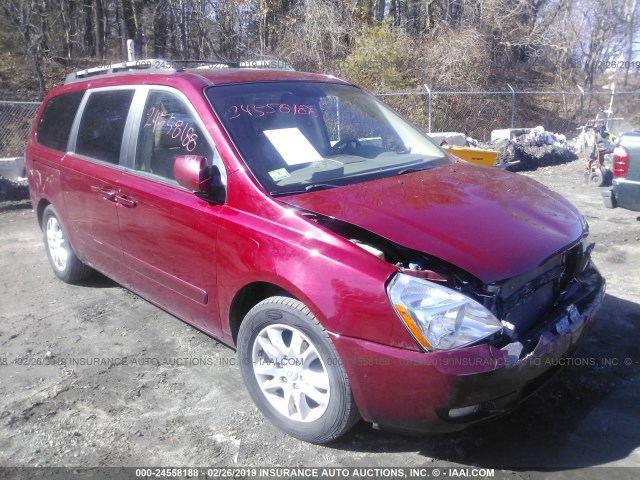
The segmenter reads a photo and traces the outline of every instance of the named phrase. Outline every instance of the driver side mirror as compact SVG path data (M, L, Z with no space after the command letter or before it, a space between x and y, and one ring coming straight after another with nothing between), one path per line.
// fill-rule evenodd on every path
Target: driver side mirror
M175 178L179 185L197 194L205 194L210 195L217 200L224 196L224 188L218 168L214 166L210 168L207 164L206 157L193 155L181 155L176 158L173 171Z

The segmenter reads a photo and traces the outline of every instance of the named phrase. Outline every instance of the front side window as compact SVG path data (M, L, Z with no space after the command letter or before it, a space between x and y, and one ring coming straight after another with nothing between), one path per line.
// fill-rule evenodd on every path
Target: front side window
M207 89L207 96L250 170L267 191L275 195L284 195L360 182L440 165L449 161L438 147L422 133L382 103L356 87L331 83L299 82L281 82L215 86Z
M85 106L78 130L76 145L76 153L92 158L114 164L118 164L119 160L123 134L129 110L134 94L134 90L109 90L92 92Z
M204 136L197 120L183 100L178 96L172 93L164 91L151 91L146 102L138 134L137 148L135 165L135 169L168 179L174 179L173 168L176 158L181 155L196 155L206 157L210 165L213 159L213 151Z
M84 90L75 92L64 94L51 98L45 107L37 127L37 140L39 144L62 152L66 151L71 129L80 103L84 95Z

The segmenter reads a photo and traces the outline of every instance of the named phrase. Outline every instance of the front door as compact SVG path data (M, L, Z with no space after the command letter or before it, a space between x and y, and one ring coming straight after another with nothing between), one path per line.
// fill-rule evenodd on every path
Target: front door
M148 94L136 132L137 138L133 139L128 172L120 179L118 196L120 233L125 263L131 268L130 288L156 304L187 321L215 333L219 327L218 321L216 281L216 239L219 213L222 207L206 201L179 186L173 177L173 165L178 155L201 155L206 157L210 165L214 158L215 149L193 108L181 94L167 89L151 89Z

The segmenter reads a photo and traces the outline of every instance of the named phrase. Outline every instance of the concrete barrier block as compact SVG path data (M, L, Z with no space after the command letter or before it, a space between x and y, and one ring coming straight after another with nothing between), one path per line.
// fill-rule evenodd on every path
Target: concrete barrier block
M14 180L25 176L25 172L24 157L13 157L11 158L0 158L0 176L4 177L5 179Z
M466 136L464 133L454 132L433 132L428 134L429 138L430 136L439 146L444 140L451 146L466 146Z

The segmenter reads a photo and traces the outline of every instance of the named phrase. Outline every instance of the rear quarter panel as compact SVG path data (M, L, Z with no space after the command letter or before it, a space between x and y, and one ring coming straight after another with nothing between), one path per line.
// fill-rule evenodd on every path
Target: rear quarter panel
M627 180L640 181L640 132L623 135L620 142L622 146L626 147L630 155L629 164L629 172L627 176Z
M64 216L62 207L63 201L62 192L60 186L60 163L64 154L39 145L35 140L35 134L32 132L32 137L27 146L25 152L25 163L31 201L34 209L39 212L40 202L45 201L52 204L56 208L60 215Z

